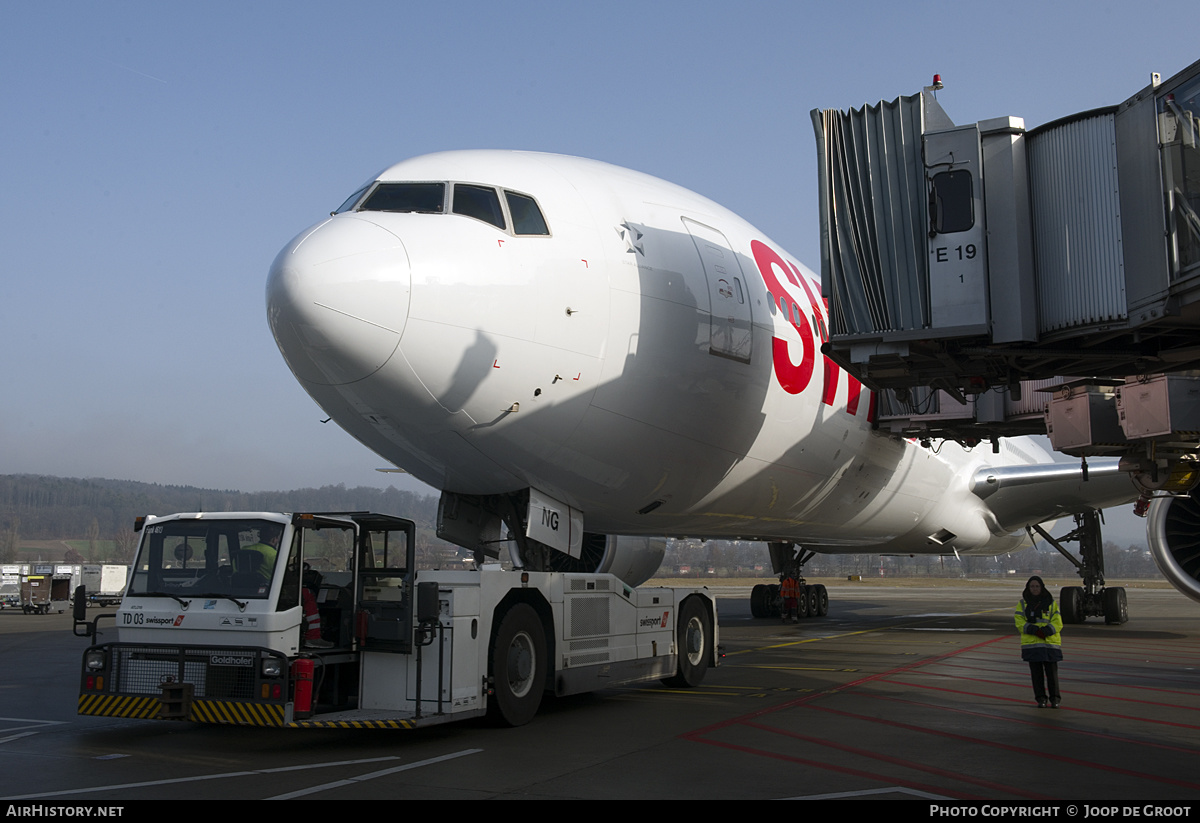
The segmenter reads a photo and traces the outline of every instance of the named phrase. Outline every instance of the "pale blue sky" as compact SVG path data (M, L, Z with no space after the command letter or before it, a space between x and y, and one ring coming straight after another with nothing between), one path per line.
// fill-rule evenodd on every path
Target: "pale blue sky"
M742 214L811 267L818 268L813 107L852 107L919 91L937 71L947 84L939 99L956 123L1014 114L1031 126L1086 109L1120 102L1147 84L1151 70L1170 76L1200 57L1195 2L1101 3L607 2L174 3L82 2L0 2L0 471L107 477L252 490L335 483L385 485L399 478L374 472L382 462L330 423L293 380L266 329L263 291L267 269L278 249L378 170L409 156L450 148L523 148L589 156L650 173L697 190Z

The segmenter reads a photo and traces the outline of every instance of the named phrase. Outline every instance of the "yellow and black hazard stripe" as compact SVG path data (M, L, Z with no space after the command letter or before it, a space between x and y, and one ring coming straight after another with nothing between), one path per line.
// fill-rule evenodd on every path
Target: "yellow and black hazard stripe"
M158 715L161 703L157 697L92 694L82 694L79 698L77 714L116 717L123 717L143 719L155 719Z
M285 710L283 704L271 704L223 701L203 699L193 699L189 706L188 719L195 722L263 726L284 726Z
M378 720L338 721L302 720L293 722L287 725L294 728L328 728L351 729L411 729L416 728L417 724L411 721L399 720Z
M190 702L187 720L195 722L265 726L284 726L285 706L278 704L261 704L197 699ZM78 714L87 715L144 719L158 719L163 703L157 696L137 696L86 694L79 697Z

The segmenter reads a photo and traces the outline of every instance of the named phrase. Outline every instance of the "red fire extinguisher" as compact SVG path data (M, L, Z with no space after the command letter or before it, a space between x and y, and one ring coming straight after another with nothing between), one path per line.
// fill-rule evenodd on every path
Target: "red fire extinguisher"
M293 712L295 717L309 717L312 713L313 686L315 662L310 658L298 658L293 663L291 669L294 686L293 703Z

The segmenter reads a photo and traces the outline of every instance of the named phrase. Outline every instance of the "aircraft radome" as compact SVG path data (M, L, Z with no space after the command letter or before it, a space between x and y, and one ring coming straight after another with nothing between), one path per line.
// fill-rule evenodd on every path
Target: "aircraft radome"
M1001 439L999 453L946 442L938 451L875 429L873 395L819 352L828 329L818 278L770 238L733 213L689 190L634 171L575 157L512 151L455 151L418 157L394 165L353 193L337 211L299 234L275 258L266 288L270 326L291 371L317 403L351 435L392 463L442 491L440 529L444 537L487 556L509 540L515 562L531 568L612 572L632 586L647 580L660 564L666 536L768 541L777 572L803 558L800 551L990 555L1029 546L1026 526L1132 501L1139 493L1115 462L1094 462L1086 482L1077 466L1056 464L1036 442L1023 438Z

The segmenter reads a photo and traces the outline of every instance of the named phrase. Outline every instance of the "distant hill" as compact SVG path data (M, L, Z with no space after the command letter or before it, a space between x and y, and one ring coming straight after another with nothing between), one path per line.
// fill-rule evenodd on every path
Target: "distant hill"
M15 562L17 549L24 546L46 546L46 541L71 541L72 546L104 547L104 556L110 555L114 543L119 551L132 549L132 528L136 516L191 511L354 511L367 510L410 518L418 524L419 543L438 542L434 536L438 497L390 488L329 486L272 492L245 492L94 478L83 479L21 474L0 476L0 562Z
M29 475L0 475L0 562L23 562L38 556L59 561L72 551L71 562L104 561L128 562L136 544L133 522L138 515L196 511L371 511L409 518L417 522L417 548L425 563L444 566L466 552L435 537L438 497L390 488L330 486L275 492L247 492L91 478L84 479ZM1037 549L996 557L947 557L882 558L877 555L817 555L805 569L813 575L879 574L922 575L998 574L1013 568L1026 572L1073 576L1073 567L1055 551L1043 545ZM764 565L769 575L770 565L764 545L737 541L669 541L664 569L685 566L697 576ZM1125 547L1105 541L1106 569L1110 577L1158 577L1158 573L1142 541Z

